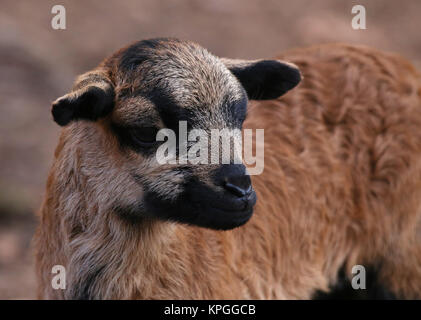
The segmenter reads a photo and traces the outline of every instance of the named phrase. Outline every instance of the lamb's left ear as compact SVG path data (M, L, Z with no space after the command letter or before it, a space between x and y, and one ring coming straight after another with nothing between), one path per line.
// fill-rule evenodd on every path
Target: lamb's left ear
M249 99L264 100L277 98L296 86L301 80L301 75L298 67L293 64L276 60L262 60L250 61L221 58L223 62L227 67L237 78L245 89L249 98Z
M52 107L52 114L55 122L62 126L66 126L69 122L80 119L84 119L94 121L105 116L113 110L115 95L114 87L111 81L108 77L105 72L97 71L92 71L78 77L72 91L53 102Z

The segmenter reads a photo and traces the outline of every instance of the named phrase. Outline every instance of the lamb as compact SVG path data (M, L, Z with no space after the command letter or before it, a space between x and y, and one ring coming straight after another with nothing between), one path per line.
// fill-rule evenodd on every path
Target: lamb
M48 180L46 194L40 212L40 223L35 236L36 262L40 299L308 299L333 289L342 269L349 279L352 265L372 266L383 289L400 298L421 298L421 77L410 64L400 57L361 46L330 44L288 51L274 60L235 60L216 57L195 43L173 39L154 39L141 41L120 50L91 71L78 78L72 91L53 102L52 113L55 121L63 127ZM190 128L261 128L265 130L264 172L250 177L243 164L213 165L157 165L154 156L156 130L164 127L176 129L180 120L186 120ZM63 265L66 270L66 290L54 290L51 285L53 265Z

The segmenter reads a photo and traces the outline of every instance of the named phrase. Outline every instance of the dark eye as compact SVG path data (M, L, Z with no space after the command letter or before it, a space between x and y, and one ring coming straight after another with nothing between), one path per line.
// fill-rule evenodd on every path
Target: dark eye
M144 127L140 128L135 128L131 130L131 135L135 143L143 147L150 147L154 146L157 142L156 140L156 136L158 131L158 129L154 127Z

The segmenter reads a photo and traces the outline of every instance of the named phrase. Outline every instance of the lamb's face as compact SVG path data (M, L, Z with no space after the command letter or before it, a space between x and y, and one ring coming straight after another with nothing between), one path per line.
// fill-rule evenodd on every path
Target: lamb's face
M298 70L293 66L276 61L261 61L249 62L218 59L196 44L175 40L159 39L140 42L118 52L103 64L111 80L106 79L99 98L96 92L89 98L89 88L82 93L91 104L103 103L104 95L113 99L111 111L87 117L75 114L69 119L82 118L95 119L105 115L104 126L118 142L118 156L123 160L132 180L128 185L138 188L139 197L135 203L125 201L125 195L121 193L121 199L116 199L119 214L132 217L149 217L181 222L216 229L230 229L244 224L251 217L256 197L244 164L234 162L233 152L228 163L222 163L222 149L219 144L222 140L212 138L210 133L219 130L234 133L233 140L238 142L240 129L246 116L248 96L254 98L275 98L296 85L300 79ZM56 121L63 124L61 110L69 111L69 100L75 101L74 95L70 98L61 98L54 104L53 111ZM199 162L191 160L192 150L197 141L203 142L208 139L207 149L202 146L199 152L195 149L194 156L204 155ZM171 133L164 139L157 139L157 134L162 128ZM98 87L98 73L91 81ZM192 140L190 135L199 132L201 136ZM169 147L168 152L161 153L164 147ZM127 190L127 194L133 194L133 190ZM215 152L221 154L212 158ZM218 142L217 147L210 142Z

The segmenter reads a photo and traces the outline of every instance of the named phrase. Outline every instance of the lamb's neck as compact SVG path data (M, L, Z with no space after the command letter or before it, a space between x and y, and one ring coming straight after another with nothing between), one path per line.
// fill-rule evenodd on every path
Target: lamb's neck
M142 219L134 221L123 218L116 213L110 211L105 213L97 212L89 212L89 217L95 217L83 231L69 239L69 266L70 274L68 278L71 286L68 291L72 298L130 298L130 295L139 290L140 284L132 280L137 278L142 280L153 272L167 246L173 239L172 235L175 226L169 223L159 221Z

